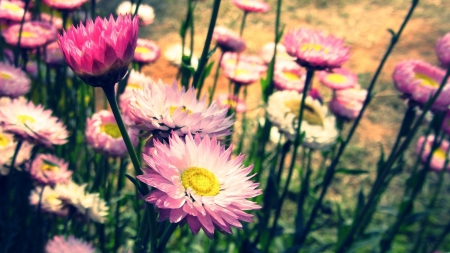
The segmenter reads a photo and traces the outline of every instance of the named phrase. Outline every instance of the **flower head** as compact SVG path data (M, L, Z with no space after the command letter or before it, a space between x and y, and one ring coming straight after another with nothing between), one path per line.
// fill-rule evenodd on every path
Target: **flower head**
M53 239L48 241L45 247L45 252L48 253L93 253L95 252L95 248L89 243L85 242L70 235L66 237L64 236L54 236Z
M327 87L332 89L335 90L340 90L352 88L356 86L358 82L358 78L357 75L350 71L346 69L340 68L336 68L331 71L332 72L323 71L319 72L318 75L320 82Z
M4 131L15 134L16 136L29 141L33 143L37 143L49 147L53 145L61 145L67 142L68 133L64 125L58 118L51 116L52 112L51 110L46 110L40 105L35 105L31 102L27 102L22 99L15 99L7 106L0 106L0 121L3 125Z
M137 41L137 45L135 51L133 61L140 63L147 64L149 64L155 62L160 56L160 49L157 44L153 41L139 38Z
M25 20L29 20L31 16L30 13L24 11L24 3L21 1L17 1L3 0L1 1L0 2L0 20L8 20L12 21L19 22L21 21L23 16L25 15Z
M72 11L79 8L80 7L85 3L88 1L86 0L43 0L43 3L52 8L63 11Z
M344 41L335 37L334 35L326 35L323 31L313 30L306 28L301 28L289 31L284 37L283 43L286 48L288 54L296 58L297 63L305 67L320 70L338 68L349 59L350 55L349 53L350 49L349 47L344 45Z
M231 107L237 113L241 113L247 110L247 107L245 101L240 99L237 97L233 95L225 94L221 94L216 97L217 104L223 108L229 109Z
M245 42L240 36L229 29L225 27L221 26L217 27L215 27L213 35L213 39L215 39L217 43L217 44L221 49L224 52L239 52L237 53L244 51L246 48L246 44Z
M270 10L270 5L261 0L233 0L233 3L239 8L245 12L266 12Z
M119 105L122 113L135 123L139 123L139 120L131 113L130 102L136 100L134 94L133 90L143 91L143 87L146 85L150 85L154 81L149 77L140 72L133 70L131 70L128 78L126 87L124 91L119 98Z
M446 159L449 155L450 151L449 146L450 148L450 143L446 140L442 140L441 145L436 149L432 153L432 147L435 140L435 135L431 135L426 138L425 136L420 137L416 145L416 154L420 154L423 145L423 151L420 158L422 163L426 164L431 153L431 158L429 166L432 170L436 171L440 171L444 168ZM445 166L446 170L450 170L450 162Z
M41 21L26 21L23 25L20 37L20 47L29 49L33 49L41 47L56 40L57 36L57 29L51 24L47 22ZM12 46L16 46L18 43L20 27L21 27L20 23L9 26L7 29L2 31L2 35L7 43Z
M128 154L125 144L118 126L112 112L103 110L94 114L91 118L87 120L86 133L87 144L92 147L97 151L106 155L114 157L119 156L123 156ZM137 146L138 142L138 131L134 129L128 129L129 135L133 146ZM127 117L123 117L127 125L131 123Z
M276 63L274 74L274 85L277 89L282 90L294 90L298 92L302 92L304 88L305 80L305 70L299 66L299 65L292 61L281 61Z
M44 212L51 213L61 216L65 216L68 214L68 210L64 204L63 200L61 200L59 191L57 189L53 189L49 186L44 186L42 187L38 187L32 191L29 198L30 204L37 208L40 203L40 210Z
M131 15L123 16L119 16L116 21L111 14L109 20L97 17L95 21L88 20L84 26L81 22L78 27L72 27L58 36L58 42L65 57L67 63L77 76L91 86L98 87L113 85L124 77L132 60L136 46L139 26L137 17L131 18Z
M448 68L450 65L450 33L448 33L446 34L438 40L438 41L435 48L436 54L440 62L443 67Z
M335 97L330 101L329 106L330 109L335 115L343 118L353 120L351 119L356 119L363 106L363 103L357 100Z
M233 53L225 53L222 58L221 65L223 69L225 76L234 82L243 85L249 85L257 81L261 78L262 73L267 70L267 66L265 66L259 57Z
M264 62L265 64L269 64L271 61L273 57L274 49L275 45L273 42L265 45L264 45L259 54L259 55ZM277 58L277 64L281 61L293 61L296 59L287 53L286 48L285 46L281 44L277 44L276 48L277 52L276 56Z
M17 143L14 139L14 136L3 131L3 129L0 125L0 154L2 154L0 157L0 175L7 175L9 172L9 167L5 167L11 165L12 159L14 155ZM15 161L15 167L17 167L29 159L31 154L31 150L33 146L27 142L23 142L20 149Z
M367 90L361 88L359 84L358 84L351 88L340 90L336 90L335 96L338 98L341 98L355 100L362 102L364 102L367 96Z
M54 185L58 183L62 183L66 182L70 179L72 175L72 171L68 171L68 163L61 159L60 159L53 155L47 154L40 154L35 157L32 163L30 163L28 169L30 173L31 177L41 184L48 185Z
M46 63L50 65L57 66L62 65L60 64L64 63L64 56L57 42L54 42L46 46L45 55L43 52L43 58Z
M185 220L193 233L197 234L201 227L207 235L211 237L215 229L231 234L231 227L243 228L240 221L252 222L252 215L245 213L244 210L253 210L261 208L257 204L246 199L261 195L261 190L256 188L260 185L249 180L252 176L248 175L254 166L243 168L243 154L231 159L232 148L225 149L217 140L215 136L211 138L206 135L202 140L198 134L194 137L190 134L182 138L174 133L169 139L169 146L158 141L154 141L155 151L149 155L143 155L144 160L150 169L144 169L144 174L137 177L141 182L156 188L144 199L158 207L160 214L159 221L168 220L173 223L179 223Z
M26 72L32 77L36 78L38 75L38 69L37 62L33 60L29 60L26 64Z
M44 12L40 13L40 15L41 21L45 21L52 24L58 29L60 30L63 29L63 22L62 18L59 17L54 15L55 16L52 16Z
M146 26L153 23L155 17L154 10L151 6L144 4L141 3L138 10L137 15L139 19L139 25L142 26ZM124 1L117 7L117 11L116 11L118 15L134 14L136 9L136 4L132 4L128 1Z
M20 69L16 68L9 64L0 62L0 96L7 96L12 98L16 98L25 94L30 90L30 80L26 74Z
M234 122L231 116L227 117L227 109L221 108L214 102L208 107L204 97L198 101L196 98L196 93L195 89L191 87L186 92L184 88L180 91L175 81L171 86L164 84L161 80L145 86L142 92L134 91L136 101L130 101L131 111L134 115L141 123L134 126L135 128L151 132L154 136L158 137L167 138L172 131L180 136L183 136L190 133L202 136L207 135L216 135L219 137L228 136L231 132L230 127Z

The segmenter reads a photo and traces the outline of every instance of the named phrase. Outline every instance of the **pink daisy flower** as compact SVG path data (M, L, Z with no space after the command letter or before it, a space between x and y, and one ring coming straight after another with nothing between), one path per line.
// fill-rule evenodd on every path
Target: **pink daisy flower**
M265 1L257 0L233 0L234 5L236 6L245 12L255 12L259 13L262 12L266 12L270 10L270 6L269 4L264 2Z
M154 10L151 6L144 4L141 3L138 10L137 15L139 18L139 25L141 26L145 26L149 25L153 23L155 17ZM132 4L128 1L124 1L117 7L117 11L116 11L118 15L134 14L136 9L136 4Z
M164 84L161 80L158 82L153 82L149 85L145 86L142 92L134 91L136 101L130 101L131 112L141 123L133 126L138 129L148 131L156 137L168 138L172 131L180 136L183 136L189 133L203 135L216 135L220 137L226 136L231 134L230 128L234 122L231 116L227 117L227 109L220 108L214 101L208 106L205 95L202 99L197 100L195 89L191 87L186 92L184 88L180 91L176 82L171 86Z
M31 102L26 102L25 99L16 99L6 106L0 106L0 121L3 125L5 131L14 134L22 139L27 140L33 143L37 143L48 147L52 147L52 145L61 145L67 143L68 133L66 128L58 118L51 116L52 112L51 110L46 110L40 105L35 105Z
M249 64L245 62L241 62L235 66L226 66L224 69L224 74L227 78L240 85L249 85L256 82L257 81L261 78L261 73L255 70L255 68Z
M342 98L356 100L360 102L364 102L367 96L367 90L361 88L359 84L358 84L351 88L340 90L336 90L335 95L338 99Z
M0 154L2 154L0 157L0 175L7 175L10 169L2 166L10 166L12 161L11 160L13 157L16 147L17 143L14 139L14 136L3 131L3 129L0 125ZM33 146L27 142L23 142L20 149L15 161L15 167L20 166L24 162L29 160Z
M21 38L20 45L22 48L33 49L44 46L45 45L56 40L57 33L57 29L52 25L47 22L37 21L28 21L24 22L21 34ZM2 35L7 43L12 46L16 46L18 42L19 34L20 24L15 24L2 31Z
M16 68L9 64L0 62L0 96L7 96L12 98L16 98L25 94L30 90L30 80L27 76L25 72L20 69Z
M363 103L359 101L350 99L341 98L335 97L330 101L329 106L330 110L337 116L352 120L357 118L357 117L363 106Z
M89 243L85 242L70 235L66 237L64 236L54 236L53 239L48 241L45 247L45 252L48 253L95 253L96 251L94 247Z
M1 1L0 2L0 19L3 20L8 20L12 21L19 22L21 21L23 16L25 15L25 20L29 20L31 16L30 17L30 13L26 12L26 14L24 8L24 3L20 1L15 1L3 0Z
M72 175L72 171L68 171L68 163L63 160L53 155L47 154L40 154L35 157L32 163L29 164L28 169L30 173L31 177L39 183L45 185L54 185L58 183L63 183L69 181Z
M254 70L263 73L267 71L267 67L261 59L260 57L253 55L240 54L229 52L223 54L222 60L220 64L223 69L227 69L236 68L239 62L240 63L244 63L246 66L254 68Z
M397 64L393 74L393 78L396 88L407 96L409 95L415 101L421 104L425 104L435 93L439 87L443 79L445 72L439 68L420 60L409 60L407 61L403 61ZM442 91L433 105L433 110L446 110L450 103L448 99L450 95L450 85L446 84Z
M285 34L283 43L286 48L288 54L296 58L297 63L298 63L304 67L319 70L338 68L348 60L350 56L350 48L344 45L344 40L337 38L333 35L327 35L322 31L316 30L312 30L308 28L298 28L300 29L290 31Z
M274 74L274 86L279 90L294 90L298 92L302 92L304 88L305 78L305 70L299 66L299 65L292 61L281 61L276 63Z
M436 54L440 62L443 67L448 68L450 65L450 33L448 33L439 39L435 48Z
M43 3L52 8L55 9L63 11L72 11L79 8L80 7L85 3L88 1L86 0L43 0Z
M47 64L54 66L58 66L64 63L64 56L57 42L54 42L46 46L45 55L44 54L42 51L44 60Z
M142 92L144 85L149 85L154 82L151 78L135 70L131 70L127 83L125 90L119 97L119 105L122 113L128 117L135 123L139 123L139 119L138 119L131 113L130 102L136 100L134 94L133 90L136 90Z
M52 24L58 29L60 30L63 29L63 22L62 18L56 16L52 16L46 13L42 12L40 15L41 20L48 22Z
M221 94L217 96L216 101L219 106L223 108L229 109L230 107L233 108L236 113L241 113L246 111L247 107L245 101L240 99L237 97L233 95L225 94Z
M197 234L201 228L211 238L216 228L223 232L232 233L231 227L243 228L240 221L252 222L252 215L245 213L244 210L253 210L261 208L257 204L246 199L260 195L262 191L258 189L259 183L255 183L249 180L252 176L248 175L254 166L243 168L243 154L231 160L232 147L225 149L217 140L215 136L211 138L206 135L202 140L198 134L194 138L190 133L181 139L178 135L174 134L169 138L169 146L156 140L154 142L155 151L150 155L143 155L143 159L150 169L144 168L144 174L136 177L142 182L156 188L144 199L150 203L155 204L160 213L159 221L169 220L172 224L186 221L193 233Z
M356 86L358 82L358 78L357 75L350 71L346 69L340 68L336 68L331 70L331 72L323 71L318 72L318 77L321 83L327 87L332 89L335 90L340 90L352 88Z
M103 110L96 113L89 119L87 121L86 131L85 132L88 145L92 147L97 151L106 155L114 157L119 156L124 156L128 154L127 150L118 126L114 117L113 113L105 110ZM138 137L139 131L132 129L128 129L128 131L132 144L136 147L138 143ZM128 125L132 122L126 117L123 117L125 124Z
M432 154L430 165L430 169L437 171L441 171L444 167L446 158L449 154L449 148L450 144L447 140L443 140L439 148L436 149ZM421 157L421 162L425 165L430 154L435 137L434 135L431 135L426 138L425 136L420 137L416 145L416 154L420 154L420 152L425 141L425 145ZM450 163L446 166L446 170L450 170Z
M159 58L161 53L160 49L154 41L139 38L137 41L137 45L135 51L133 61L140 63L147 64L153 63L154 62Z
M237 34L235 33L231 30L225 27L221 26L217 27L215 27L213 35L213 39L215 39L217 43L217 44L221 49L224 52L239 52L237 53L244 51L246 48L246 44L244 40Z
M67 63L76 75L80 77L85 83L95 87L99 87L113 85L122 79L128 70L128 66L132 60L136 46L139 27L137 17L131 18L131 15L123 16L119 16L116 21L111 14L109 20L97 17L95 21L88 20L84 26L81 22L77 28L73 26L61 35L58 35L58 42L65 57Z
M264 45L259 54L259 55L266 65L268 65L271 61L273 57L274 49L275 45L273 42L265 45ZM281 61L295 61L295 58L289 55L286 50L285 46L281 44L277 44L276 48L277 52L277 63Z

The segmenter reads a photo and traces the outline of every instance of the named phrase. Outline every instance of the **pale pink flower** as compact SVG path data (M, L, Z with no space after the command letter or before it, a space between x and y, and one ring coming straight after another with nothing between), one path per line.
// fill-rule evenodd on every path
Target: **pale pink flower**
M58 36L58 42L65 57L67 63L76 75L80 77L83 81L92 86L99 87L113 85L124 77L132 60L136 46L139 28L137 16L132 19L130 15L124 16L119 16L116 21L111 14L109 20L97 17L95 21L88 20L84 26L82 22L78 27L72 27Z
M37 143L48 147L52 147L52 145L61 145L67 143L68 133L66 128L58 118L51 116L52 112L51 110L46 110L40 105L34 105L31 101L27 102L22 99L16 99L11 101L10 105L6 106L0 106L0 121L3 125L5 131L14 134L22 139L30 141L32 143Z
M89 119L87 119L86 134L87 144L92 147L97 151L106 155L114 157L119 156L124 156L128 154L126 146L116 121L112 112L103 110L96 113ZM128 131L132 144L136 147L138 143L138 137L139 131L132 129L128 129ZM127 125L131 124L130 120L125 116L122 118Z
M160 56L160 49L157 44L153 41L139 38L137 41L137 45L135 51L133 61L140 63L147 64L149 64L155 62Z
M27 76L25 72L20 69L13 66L9 64L0 62L0 96L7 96L12 98L16 98L25 94L30 90L30 85L31 81Z
M123 114L130 118L134 123L139 123L139 119L138 119L131 113L130 102L136 100L134 94L133 90L143 91L144 85L149 85L153 83L152 79L141 73L134 70L131 70L127 83L126 87L124 91L119 98L119 106Z
M432 155L430 162L430 169L436 171L440 171L444 168L445 162L449 154L449 149L450 143L446 140L442 140L441 145L437 149L433 151ZM431 135L426 138L425 136L420 137L416 145L416 154L420 155L419 154L425 141L425 145L421 157L421 163L426 164L429 156L432 150L432 147L435 137L434 135ZM450 163L448 163L445 170L450 170Z
M270 10L270 5L267 3L261 0L233 0L233 2L235 5L236 6L245 12L258 12L258 13L262 12L266 12Z
M350 56L350 48L344 45L344 40L337 38L333 35L327 35L322 31L316 30L312 30L308 28L300 28L295 30L291 30L285 34L283 42L288 54L296 58L297 63L298 63L304 67L319 70L338 68L348 60Z
M260 57L253 55L239 54L231 52L228 52L223 54L222 60L220 63L222 68L225 69L237 68L235 67L239 64L237 63L242 63L249 67L251 67L256 71L263 73L267 71L267 67L264 63Z
M53 25L43 21L28 21L23 24L21 35L20 47L29 49L33 49L41 47L56 40L57 36L57 29ZM16 46L18 44L20 24L15 24L10 26L6 29L2 31L2 35L7 43L12 46Z
M25 12L24 7L24 3L21 1L15 1L4 0L0 1L0 20L8 20L12 21L19 22L21 21L23 16L25 15L25 20L29 20L31 16L29 12Z
M61 198L60 192L56 189L54 189L49 186L43 186L41 187L36 187L31 193L29 199L31 205L37 208L40 203L40 210L49 213L53 213L59 216L65 216L69 213L67 207Z
M226 66L223 70L224 75L228 78L234 82L239 85L249 85L258 81L261 77L261 72L257 71L252 65L245 62L240 62L236 65L232 65Z
M340 90L347 89L355 87L358 83L358 79L357 75L350 71L346 69L340 68L335 68L330 71L321 71L318 73L318 77L321 83L327 87L332 89L335 90Z
M43 49L42 52L43 58L46 63L53 66L58 66L65 62L64 61L64 56L57 42L54 42L46 46L45 55Z
M66 182L70 179L72 175L72 171L68 171L68 163L63 160L53 155L47 154L38 154L35 158L28 166L28 170L30 173L31 177L39 183L45 185L54 185L58 183L62 183Z
M273 57L274 49L275 45L273 42L265 45L264 45L259 54L259 55L264 62L264 63L268 65L271 61ZM283 61L295 61L295 58L289 55L286 50L285 46L282 44L277 44L276 48L277 52L276 57L277 57L276 61L277 63Z
M448 33L446 34L438 40L438 41L435 48L436 54L440 62L443 67L448 68L450 65L450 33Z
M361 88L359 84L357 84L352 88L340 90L338 90L335 92L335 96L338 98L350 99L355 100L362 102L364 102L367 96L367 90Z
M96 251L92 244L85 242L70 235L66 237L64 236L54 236L53 239L48 241L45 247L45 253L95 253Z
M144 174L137 177L141 182L156 188L144 200L156 205L160 213L159 221L169 220L172 224L186 221L193 233L197 234L201 228L211 238L215 229L231 234L231 227L243 228L240 221L252 222L252 215L245 213L244 210L253 210L261 208L256 203L248 200L263 193L260 189L256 189L260 184L249 180L253 176L249 174L254 166L243 167L243 154L231 159L232 147L225 149L215 137L210 138L207 134L203 139L197 134L194 139L190 133L181 139L178 135L174 134L169 138L169 146L158 141L154 141L155 151L150 155L143 155L143 159L149 168L144 168Z
M277 61L275 66L274 75L274 86L279 90L294 90L298 92L302 92L304 88L306 74L304 68L300 67L299 65L292 61Z
M227 118L227 109L220 108L214 101L208 106L205 96L197 101L195 88L191 87L186 92L183 87L180 91L175 80L172 86L164 84L161 80L145 86L143 92L134 91L136 100L130 102L131 113L142 123L133 125L137 129L148 131L156 137L167 138L172 131L180 136L183 136L190 133L202 136L207 135L216 135L220 137L226 136L231 134L230 128L234 122L231 116Z
M62 29L63 23L63 22L62 18L59 17L54 15L52 16L46 13L42 12L40 15L41 20L48 22L52 24L58 29Z
M83 4L87 2L87 0L43 0L43 3L52 8L63 11L72 11L81 7Z
M247 107L245 101L240 99L237 97L233 95L225 94L221 94L217 96L216 101L219 106L223 108L229 109L230 107L233 108L236 113L241 113L246 111Z
M141 26L145 26L153 23L155 17L154 10L151 6L144 4L141 3L138 10L137 15L139 18L139 25ZM128 1L123 1L117 8L117 14L122 15L130 14L134 15L136 8L136 4L132 4Z
M329 106L330 110L337 116L347 119L351 120L356 119L360 112L363 106L363 103L359 101L351 99L348 99L335 97L330 101Z
M5 175L9 173L9 168L3 166L10 166L13 158L17 143L18 142L14 140L14 136L3 131L3 129L0 125L0 174ZM15 161L15 167L20 166L24 162L29 160L33 146L27 142L23 142L20 149Z
M246 44L245 42L238 34L227 28L222 26L218 26L220 27L215 27L213 35L213 39L215 39L217 43L217 44L221 49L224 52L239 52L237 53L244 51L246 48Z

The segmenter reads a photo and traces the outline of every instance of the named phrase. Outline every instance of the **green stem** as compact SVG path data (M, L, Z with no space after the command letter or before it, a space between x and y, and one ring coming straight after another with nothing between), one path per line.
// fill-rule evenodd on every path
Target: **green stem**
M216 88L220 71L220 65L223 58L224 52L222 51L217 64L214 79L212 90L210 92L209 97L209 101L211 104L213 100L212 100L215 93Z
M161 239L157 249L157 252L164 252L165 250L165 248L169 239L175 230L178 225L177 223L170 223L170 224L164 233Z
M19 53L21 49L20 44L21 46L21 42L23 26L25 19L25 15L23 15L21 20L20 25L18 36L18 40L17 44L15 48L14 59L14 66L17 68L19 65ZM24 12L25 14L28 10L29 5L31 1L32 0L25 0Z
M15 162L17 158L18 154L23 143L23 141L22 140L18 140L14 153L14 154L11 161L10 168L11 169L15 168Z
M449 222L444 229L442 233L441 233L436 241L436 243L432 246L430 251L426 251L429 252L436 252L436 251L440 245L444 240L450 232L450 222Z
M246 112L245 110L242 114L242 118L241 122L242 126L242 130L237 149L236 154L240 154L242 151L244 144L244 140L246 136L247 125ZM247 95L247 86L245 86L244 89L244 100L246 103ZM235 97L236 101L236 106L237 108L238 101L238 97Z
M119 230L120 220L120 209L123 204L124 204L124 200L120 199L117 203L116 207L115 216L114 221L115 219L115 229L114 252L117 252L121 243L121 234ZM120 166L117 184L117 188L116 197L121 198L122 196L122 191L124 187L125 183L125 175L127 164L128 164L127 159L121 157L120 162Z
M306 170L306 174L302 181L299 199L297 205L297 213L295 221L295 227L294 242L298 241L301 237L302 232L304 227L304 205L306 198L309 194L309 185L311 173L312 173L311 166L313 150L309 148L308 151ZM303 167L302 170L304 169Z
M245 25L246 21L246 19L248 12L244 11L244 12L240 28L239 34L241 38L242 38Z

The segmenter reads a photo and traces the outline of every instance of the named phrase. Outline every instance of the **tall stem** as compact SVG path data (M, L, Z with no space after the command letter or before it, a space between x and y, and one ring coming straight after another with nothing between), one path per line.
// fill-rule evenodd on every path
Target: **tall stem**
M168 241L175 230L178 224L176 223L170 223L170 224L164 233L161 239L157 249L157 252L164 252L166 246Z
M216 67L216 71L215 73L213 85L212 89L209 94L209 102L212 103L213 96L214 96L217 84L220 71L220 65L223 58L224 52L222 51L218 62Z
M249 12L245 11L244 12L240 28L239 34L241 38L242 38L245 25L246 21L246 16L247 18L248 13Z

